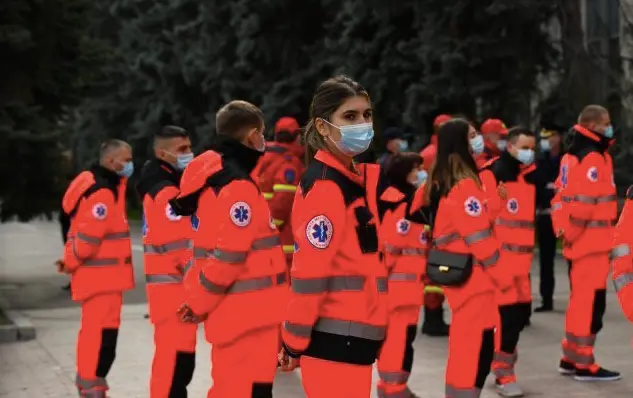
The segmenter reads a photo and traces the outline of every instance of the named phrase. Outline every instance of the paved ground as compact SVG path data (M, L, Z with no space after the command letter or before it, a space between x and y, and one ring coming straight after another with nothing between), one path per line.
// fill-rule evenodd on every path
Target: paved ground
M60 289L66 278L55 273L53 263L62 249L57 223L36 222L28 224L0 224L0 294L30 317L37 330L37 340L0 345L0 397L21 398L59 398L77 396L73 384L75 340L79 318L79 310ZM519 378L529 397L566 398L615 398L631 396L633 392L633 350L631 346L631 328L621 314L611 291L609 297L605 331L600 335L597 356L605 365L622 371L625 379L612 383L579 383L557 375L556 370L567 290L566 267L561 261L558 266L560 283L557 289L556 305L561 311L549 314L533 316L533 325L524 334L520 347ZM153 349L151 326L142 316L146 312L143 285L139 282L139 288L127 294L116 362L110 375L111 396L115 398L148 398L147 383ZM443 398L443 378L447 340L421 337L416 340L415 363L410 385L422 398ZM190 389L192 397L204 397L211 382L209 375L209 348L200 335L199 352L194 380ZM275 385L275 398L302 397L299 373L279 375ZM134 256L138 279L142 274L142 263L138 245ZM494 391L487 387L483 398L496 397Z

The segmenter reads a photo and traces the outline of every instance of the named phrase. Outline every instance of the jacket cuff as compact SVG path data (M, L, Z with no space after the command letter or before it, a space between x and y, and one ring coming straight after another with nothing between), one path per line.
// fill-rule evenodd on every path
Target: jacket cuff
M285 343L283 343L283 347L288 356L294 359L298 359L301 355L303 353L295 351L294 351L288 347Z

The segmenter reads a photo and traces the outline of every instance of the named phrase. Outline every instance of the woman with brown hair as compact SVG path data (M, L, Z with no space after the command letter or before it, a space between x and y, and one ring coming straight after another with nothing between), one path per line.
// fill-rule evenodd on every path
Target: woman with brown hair
M495 329L500 321L495 299L496 288L505 286L506 282L495 265L500 255L499 244L493 235L485 202L486 194L483 190L469 141L475 129L463 119L454 119L443 124L438 131L438 151L435 165L432 169L425 190L426 203L430 204L430 216L432 227L432 245L427 260L427 275L433 282L443 286L446 297L453 314L449 340L449 353L446 374L446 389L445 394L447 398L470 397L479 397L486 378L490 371L494 350Z
M309 398L368 398L371 394L372 365L376 359L385 337L387 320L386 298L387 284L387 273L378 251L378 216L376 194L379 169L377 165L355 165L353 158L368 149L373 137L372 108L368 94L358 83L345 76L337 76L321 83L315 93L310 109L310 120L305 130L306 153L310 164L301 181L292 209L292 223L294 230L295 250L291 272L291 299L282 329L284 348L280 354L282 369L291 370L301 355L302 384Z

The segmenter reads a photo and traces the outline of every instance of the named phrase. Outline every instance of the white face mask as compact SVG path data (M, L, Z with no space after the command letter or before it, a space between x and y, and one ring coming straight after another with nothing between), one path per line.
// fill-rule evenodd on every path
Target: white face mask
M507 141L501 139L497 141L497 148L502 151L504 151L507 147Z
M552 148L548 139L541 139L540 142L540 147L542 151L548 151Z
M485 145L482 135L477 135L476 137L472 138L469 140L471 149L472 149L474 155L478 155L482 153L484 151Z

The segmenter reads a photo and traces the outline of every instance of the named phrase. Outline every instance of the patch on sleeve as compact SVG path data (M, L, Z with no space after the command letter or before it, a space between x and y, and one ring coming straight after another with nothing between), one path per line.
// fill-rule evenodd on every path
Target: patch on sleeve
M330 220L324 215L320 215L312 218L306 225L306 236L308 240L315 248L324 249L328 247L331 241L333 234L333 226Z
M107 207L105 204L101 203L96 203L92 208L92 214L94 218L98 220L102 220L106 219L107 215Z
M589 181L593 182L597 182L598 180L599 174L598 176L598 171L597 167L591 167L587 172L587 177Z
M176 214L176 213L169 203L166 206L165 213L166 217L171 221L178 221L182 219L182 216Z
M512 214L516 214L519 210L519 204L517 199L516 198L512 198L508 200L506 207L508 212Z
M477 217L481 215L482 213L482 204L476 197L472 196L468 197L464 203L464 208L466 213L471 216L473 217Z
M296 174L294 170L292 169L286 169L284 173L284 176L288 184L294 184L296 179Z
M408 220L404 219L400 219L396 224L397 232L402 235L405 235L409 233L411 226L410 222Z
M561 168L561 183L563 188L565 188L568 182L568 167L565 163Z
M200 223L200 221L196 214L195 213L190 216L190 221L191 227L193 231L198 231Z
M252 215L250 206L245 202L240 201L233 204L230 209L230 218L234 224L240 227L244 227L250 224Z

